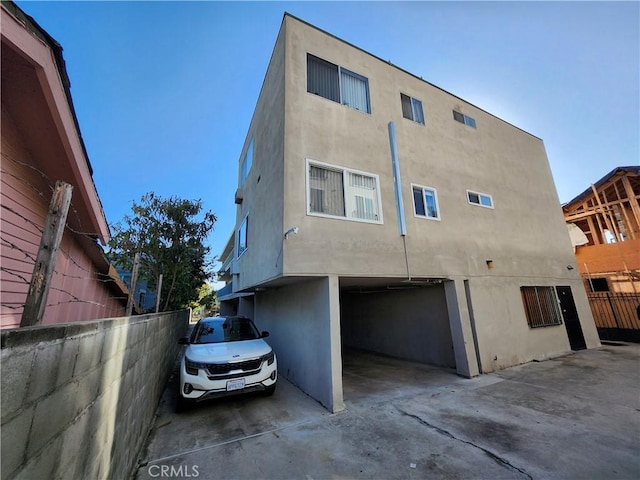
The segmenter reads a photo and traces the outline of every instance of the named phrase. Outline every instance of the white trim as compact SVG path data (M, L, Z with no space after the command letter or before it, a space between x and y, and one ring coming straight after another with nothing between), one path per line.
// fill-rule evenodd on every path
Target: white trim
M492 196L489 194L483 193L473 190L466 189L466 196L468 204L485 208L494 209L494 204ZM479 196L480 203L475 203L470 201L469 196L470 193L474 194ZM488 197L491 202L491 206L484 205L481 203L480 196Z
M306 211L307 215L311 216L329 218L363 223L378 224L384 224L383 217L380 182L379 175L372 173L358 170L318 161L306 157L305 168L306 204ZM311 211L311 201L310 190L309 173L311 165L330 170L342 172L343 176L343 201L346 201L345 183L347 179L344 173L352 173L374 178L376 182L376 197L378 209L378 220L370 220L357 218L346 216L340 216L321 213Z
M413 212L416 218L426 219L434 221L441 221L441 215L439 202L438 198L437 191L434 187L432 187L411 183L411 189L412 203L414 207ZM421 215L417 214L415 206L415 201L413 193L413 187L420 188L422 192L423 203L424 201L424 193L425 189L433 192L435 198L436 204L437 216L436 218L425 215ZM426 203L424 205L425 209L425 213L427 208Z

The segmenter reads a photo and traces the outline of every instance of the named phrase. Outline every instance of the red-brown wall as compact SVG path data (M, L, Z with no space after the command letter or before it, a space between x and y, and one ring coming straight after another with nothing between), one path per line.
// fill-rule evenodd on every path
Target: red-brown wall
M640 270L640 240L628 240L623 242L579 247L576 248L576 259L581 273L587 273L587 269L589 274L600 273L623 272L627 269L632 270ZM585 269L585 263L588 265Z
M10 328L19 326L40 241L41 233L51 197L51 189L56 179L47 179L36 169L29 166L35 163L8 110L2 105L1 149L2 153L0 184L1 221L0 226L0 294L2 298L0 314L0 328ZM66 228L58 256L42 324L53 324L121 316L125 315L125 302L117 297L122 295L105 274L109 271L107 262L96 263L86 251L88 240Z

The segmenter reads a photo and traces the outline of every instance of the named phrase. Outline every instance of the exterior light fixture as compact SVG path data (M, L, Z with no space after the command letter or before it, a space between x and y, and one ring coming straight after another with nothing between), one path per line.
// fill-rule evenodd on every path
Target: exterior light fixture
M493 260L489 259L487 261L486 259L486 264L489 269L492 269L494 267L493 262Z
M291 234L297 234L299 230L298 227L292 227L284 233L284 238L286 239Z

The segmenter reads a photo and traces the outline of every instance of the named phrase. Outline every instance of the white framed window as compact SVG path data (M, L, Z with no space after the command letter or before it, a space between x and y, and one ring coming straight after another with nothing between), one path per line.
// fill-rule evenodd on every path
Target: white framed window
M357 110L369 113L371 112L369 95L368 78L353 72L308 53L307 54L307 91Z
M436 190L434 188L412 184L414 211L415 216L425 218L436 220L440 220L440 216Z
M252 166L253 156L253 148L254 142L252 138L248 146L241 164L240 187L243 187L250 170Z
M466 125L471 127L475 129L476 127L476 123L475 119L469 116L463 114L457 111L453 110L453 116L455 120Z
M319 162L307 160L307 214L311 215L345 219L373 223L383 223L381 205L379 179L377 175Z
M491 195L485 194L478 192L467 190L467 195L468 203L470 204L493 209L494 207L493 201Z
M238 258L247 250L248 246L248 214L243 220L237 232L237 254Z
M401 105L402 109L403 117L424 125L425 123L422 105L421 101L414 98L401 93Z

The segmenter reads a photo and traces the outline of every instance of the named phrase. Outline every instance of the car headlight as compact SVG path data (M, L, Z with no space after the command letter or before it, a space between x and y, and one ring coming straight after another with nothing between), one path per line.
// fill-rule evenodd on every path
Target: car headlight
M205 364L194 362L185 357L185 368L187 373L191 375L198 375L198 370L207 368L207 365Z
M275 357L273 350L272 351L262 357L263 362L264 361L267 361L267 365L271 365L274 363Z

